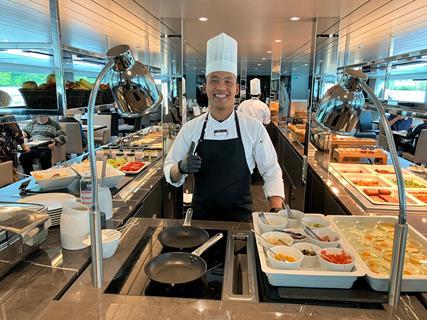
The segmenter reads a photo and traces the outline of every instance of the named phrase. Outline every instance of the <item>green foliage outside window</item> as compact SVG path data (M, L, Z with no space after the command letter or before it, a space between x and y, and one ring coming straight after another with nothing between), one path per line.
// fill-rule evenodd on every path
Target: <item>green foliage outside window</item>
M32 73L12 72L0 72L0 86L17 87L21 87L23 82L28 81L34 81L39 85L46 82L46 80L47 74Z

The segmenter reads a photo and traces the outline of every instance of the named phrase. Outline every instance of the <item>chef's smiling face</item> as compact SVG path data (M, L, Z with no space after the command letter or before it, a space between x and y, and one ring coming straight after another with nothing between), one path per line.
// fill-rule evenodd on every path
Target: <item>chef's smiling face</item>
M207 76L206 87L206 91L208 98L210 107L215 108L219 110L233 109L234 103L234 98L238 91L238 86L236 82L236 77L232 73L219 71L217 72L212 72Z

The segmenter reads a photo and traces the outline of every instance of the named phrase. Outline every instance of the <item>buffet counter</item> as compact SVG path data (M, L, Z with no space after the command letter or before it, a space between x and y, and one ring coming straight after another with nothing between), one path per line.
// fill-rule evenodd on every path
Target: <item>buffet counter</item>
M361 201L354 200L357 196L355 192L351 192L352 188L346 188L341 177L333 172L330 168L332 157L328 151L319 151L310 143L308 155L308 169L306 185L302 182L302 171L304 147L299 140L287 127L280 125L276 122L272 122L268 129L270 135L276 148L280 165L284 174L285 185L291 185L290 191L286 195L290 202L290 207L307 212L329 214L366 215L397 215L398 211L397 205L395 211L377 209L371 210L365 208L361 205ZM427 235L427 216L422 212L410 212L408 215L408 222L424 235ZM401 163L403 168L409 167L410 162L400 158Z
M415 295L402 295L400 306L394 311L385 304L373 308L344 306L332 302L328 304L300 304L296 302L278 303L272 303L261 301L261 297L241 299L238 295L231 298L225 295L227 284L223 286L222 300L169 297L147 296L141 293L142 284L139 291L118 286L117 292L111 292L112 284L126 271L123 267L129 263L129 256L138 250L142 252L135 261L135 266L142 263L144 248L154 251L156 247L156 233L166 226L180 225L182 221L175 220L143 219L136 218L130 220L134 225L127 232L116 253L112 258L104 260L104 287L100 289L94 289L91 284L90 269L88 267L58 301L52 301L40 309L39 319L56 319L60 318L75 319L137 319L142 317L148 319L273 319L286 319L291 318L312 319L340 319L344 318L365 319L421 319L427 316L427 311ZM214 231L218 229L228 233L228 240L232 234L242 237L253 227L248 223L212 222L195 221L192 225ZM126 277L134 282L141 281L141 274L131 273ZM141 249L141 240L147 237L147 232L150 236ZM150 259L150 253L145 259ZM225 265L225 269L230 267Z
M90 263L90 248L74 251L66 250L61 248L59 227L51 227L46 240L38 250L17 265L0 280L0 293L1 319L35 319L49 302L61 297L64 293L86 268ZM144 202L148 202L154 188L160 184L162 179L162 160L158 159L150 168L135 177L123 188L113 196L113 218L107 221L107 228L116 228L120 226L132 216L139 215ZM156 208L150 208L150 212L155 214ZM160 209L161 203L159 203L158 215L160 215ZM19 195L14 195L15 200Z

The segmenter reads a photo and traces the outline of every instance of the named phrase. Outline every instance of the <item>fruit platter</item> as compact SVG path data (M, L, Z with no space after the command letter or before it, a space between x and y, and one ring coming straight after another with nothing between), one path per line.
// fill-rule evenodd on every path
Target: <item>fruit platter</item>
M148 163L149 162L133 161L131 162L129 162L119 168L121 171L127 174L137 174L139 173L147 167Z
M297 220L284 217L277 213L264 213L266 220L260 219L258 211L252 214L254 230L257 234L256 239L256 244L261 267L271 285L275 286L321 288L337 288L346 289L351 288L358 277L363 277L365 273L359 260L330 225L325 216L321 214L305 214L303 219L305 224L311 225L313 230L321 240L315 238L304 231L304 225Z
M119 159L108 159L107 162L109 165L127 174L137 174L143 171L147 166L149 162L135 161L128 162L126 159L122 158L117 158Z
M394 225L397 219L396 217L382 216L328 216L327 218L336 229L338 233L350 250L350 253L359 258L366 273L368 282L372 289L379 291L388 291L389 279L391 270L392 252L394 232ZM402 291L410 292L412 291L423 292L427 292L427 239L409 225L408 238L406 244L402 286Z

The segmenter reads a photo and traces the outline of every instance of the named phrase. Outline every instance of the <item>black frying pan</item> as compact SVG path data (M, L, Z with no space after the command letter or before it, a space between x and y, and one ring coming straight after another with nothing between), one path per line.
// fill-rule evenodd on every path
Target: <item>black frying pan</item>
M164 230L159 233L158 238L159 242L164 246L177 249L184 249L193 248L199 246L204 243L209 239L209 234L205 230L191 226L192 209L190 207L187 211L183 225L178 227L170 227Z
M210 239L197 249L191 253L181 252L174 252L161 254L154 258L146 264L144 269L146 274L150 279L161 283L172 284L177 284L186 283L197 279L203 275L206 271L207 265L204 259L200 257L202 253L218 241L223 237L223 233L219 233Z

